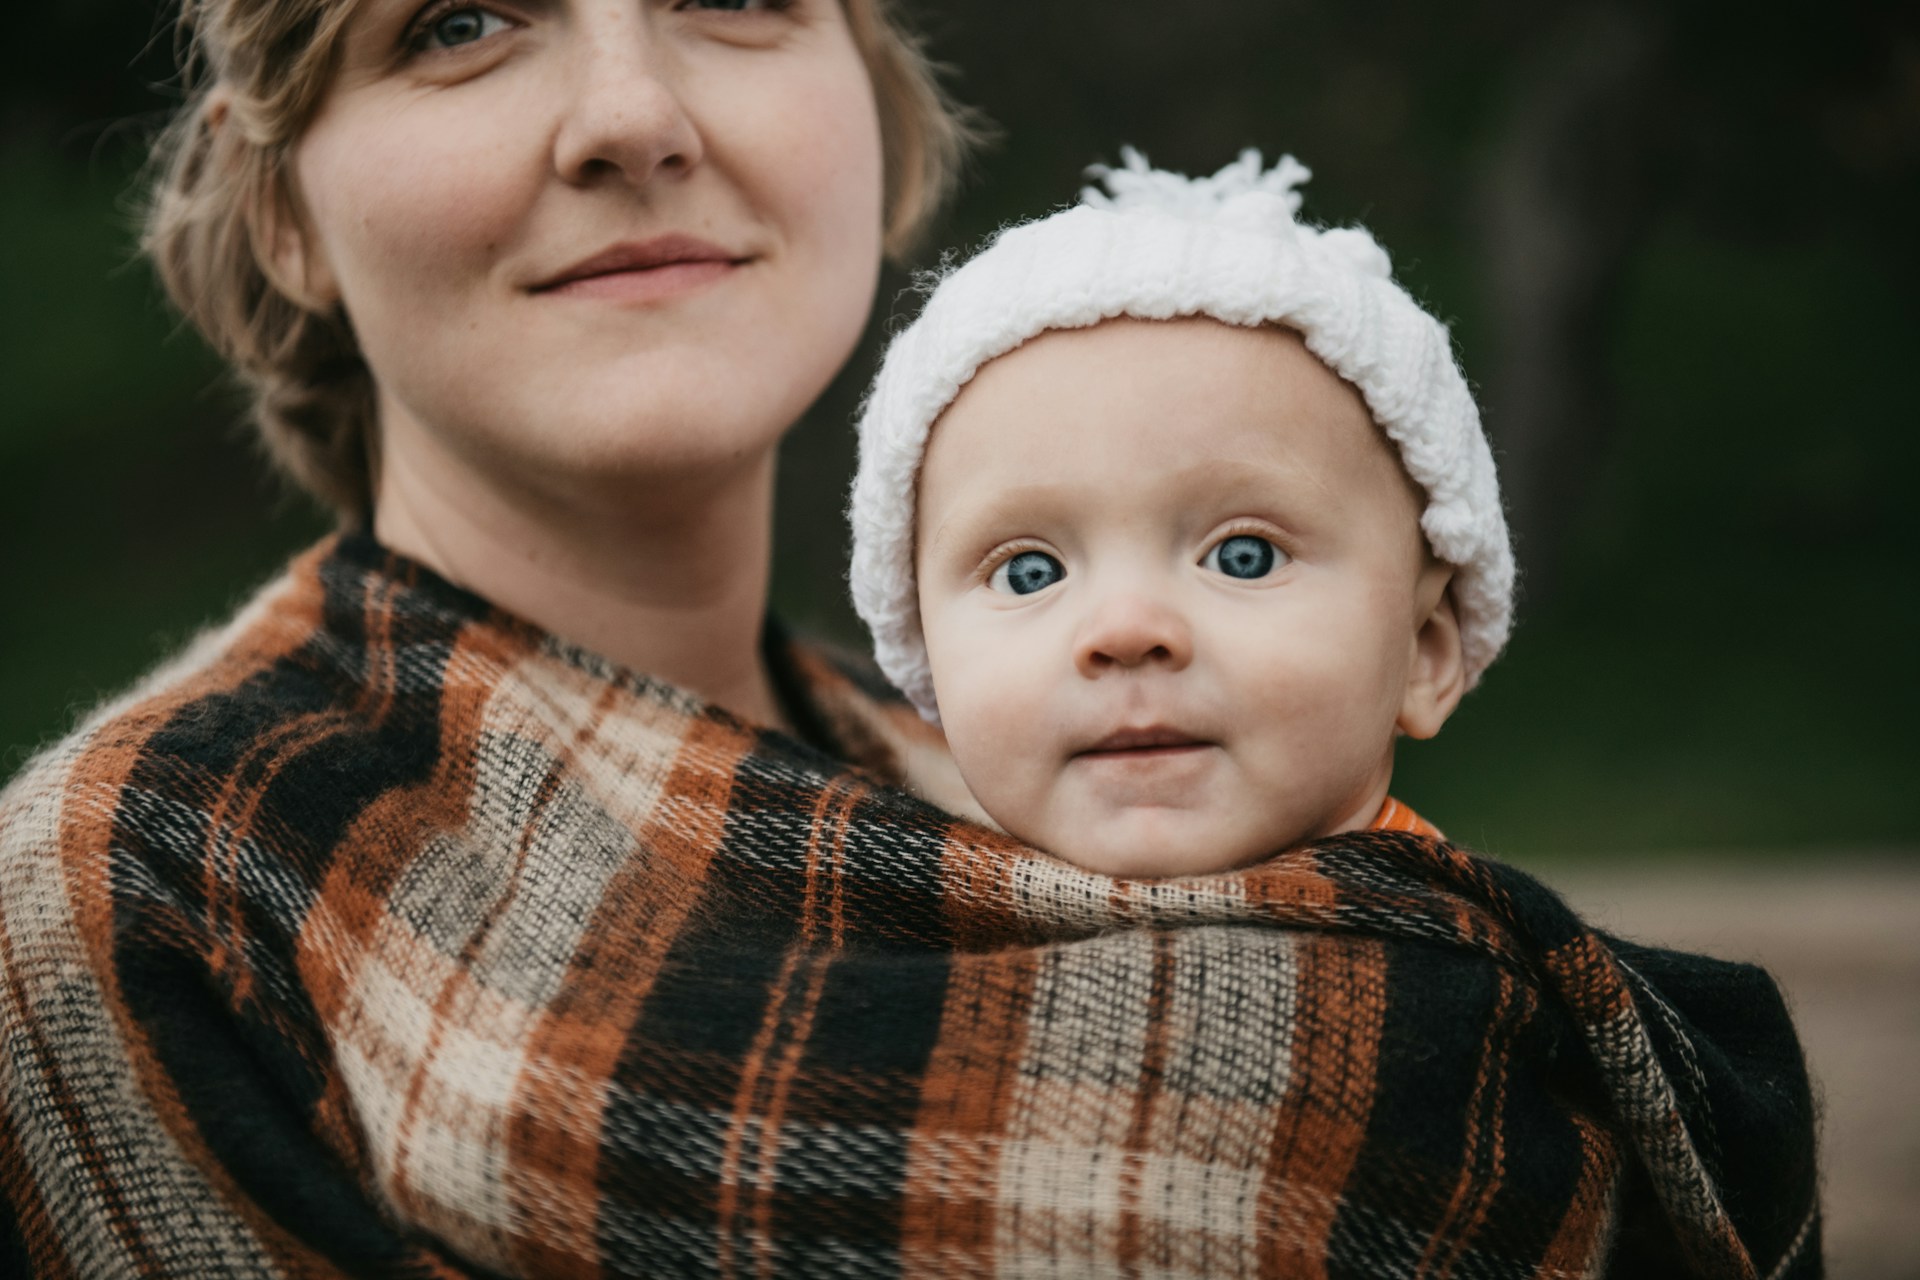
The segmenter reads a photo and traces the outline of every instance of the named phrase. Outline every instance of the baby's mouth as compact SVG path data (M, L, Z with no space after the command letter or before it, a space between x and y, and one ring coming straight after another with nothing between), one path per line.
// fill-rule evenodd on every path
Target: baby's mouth
M1149 759L1162 756L1171 756L1206 749L1216 744L1179 730L1161 726L1117 730L1075 753L1075 758L1095 760Z

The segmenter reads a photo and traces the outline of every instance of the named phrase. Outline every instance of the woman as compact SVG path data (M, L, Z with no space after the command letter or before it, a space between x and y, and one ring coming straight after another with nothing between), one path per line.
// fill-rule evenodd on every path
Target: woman
M1536 885L1406 832L1331 839L1236 875L1161 886L1080 874L900 790L943 795L940 743L866 676L785 641L764 620L772 468L777 440L847 357L870 303L882 245L904 246L945 187L965 133L880 0L707 4L694 0L196 0L187 10L205 77L165 144L148 243L177 302L249 380L272 454L346 525L241 612L30 766L0 801L0 1272L45 1275L918 1274L1590 1271L1603 1265L1803 1274L1818 1261L1805 1081L1791 1037L1748 1036L1731 1071L1684 1019L1775 995L1757 970L1685 970L1673 1022L1643 1023L1625 969ZM1634 981L1673 979L1676 959L1634 950ZM1782 1106L1787 1143L1740 1145Z

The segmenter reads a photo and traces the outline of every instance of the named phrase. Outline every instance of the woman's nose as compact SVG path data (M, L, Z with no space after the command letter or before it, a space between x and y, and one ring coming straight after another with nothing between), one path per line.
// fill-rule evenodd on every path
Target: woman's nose
M567 108L554 140L555 169L563 180L579 185L615 179L639 186L663 174L682 173L698 165L703 149L701 134L687 104L671 48L652 27L646 6L617 6L604 11L603 20L580 31L580 56L570 64Z
M1192 660L1193 642L1192 629L1183 613L1163 602L1139 593L1117 593L1100 600L1083 623L1076 641L1075 662L1081 675L1092 678L1121 671L1159 667L1169 671L1183 670Z

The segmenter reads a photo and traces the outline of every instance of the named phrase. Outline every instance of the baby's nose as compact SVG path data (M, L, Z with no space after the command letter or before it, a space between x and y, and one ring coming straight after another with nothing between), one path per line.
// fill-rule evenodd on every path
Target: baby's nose
M1179 610L1146 596L1130 593L1111 596L1101 601L1083 623L1076 641L1075 664L1082 675L1090 678L1117 671L1158 665L1175 672L1188 665L1192 657L1192 630L1186 618Z

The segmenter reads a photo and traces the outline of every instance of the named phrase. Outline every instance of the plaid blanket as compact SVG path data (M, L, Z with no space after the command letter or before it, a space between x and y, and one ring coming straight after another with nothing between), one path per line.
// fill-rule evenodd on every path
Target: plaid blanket
M1331 837L1229 876L1130 883L1069 868L891 785L939 752L870 676L797 646L771 647L802 733L765 732L542 634L359 537L311 551L240 614L29 766L0 801L0 1274L52 1276L1431 1276L1813 1276L1821 1271L1809 1083L1780 997L1760 970L1634 946L1591 932L1538 882L1410 828Z

